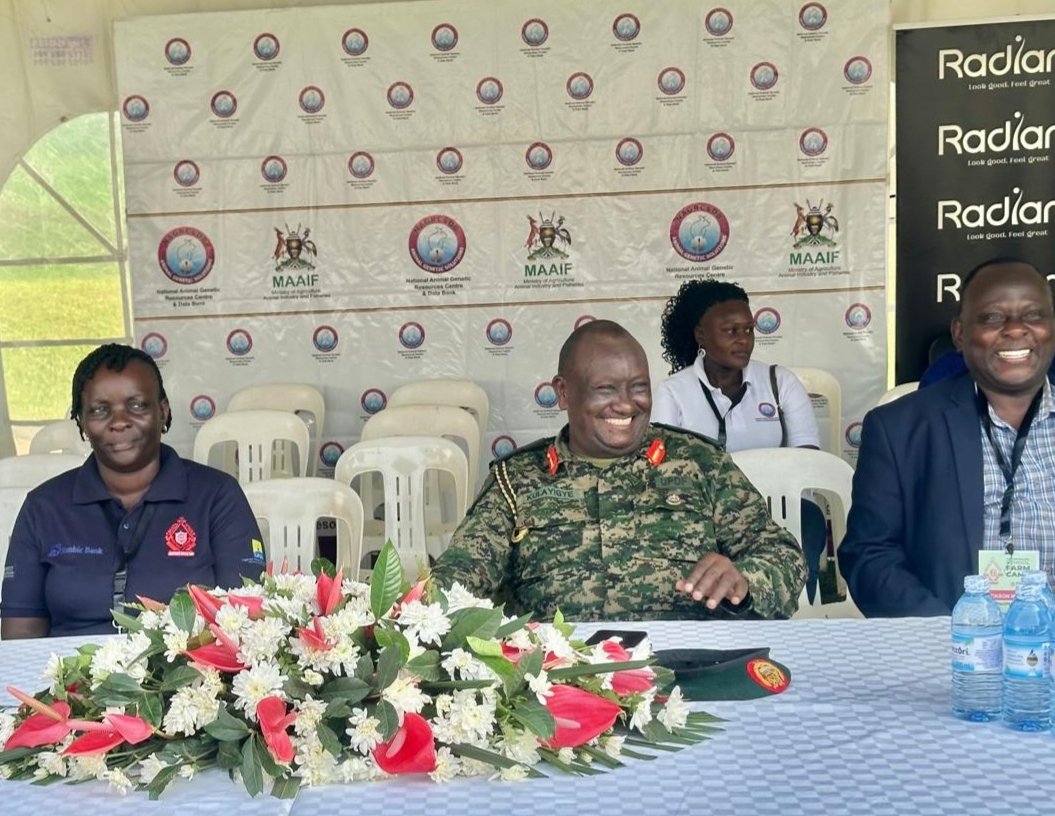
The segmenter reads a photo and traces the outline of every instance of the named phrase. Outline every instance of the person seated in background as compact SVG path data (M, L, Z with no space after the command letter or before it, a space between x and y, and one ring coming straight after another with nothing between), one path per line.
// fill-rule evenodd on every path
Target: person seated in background
M0 635L3 639L113 633L111 610L142 595L166 603L177 589L189 583L229 588L240 586L242 577L258 578L265 565L257 522L236 480L220 471L182 459L160 440L171 424L171 410L155 360L137 348L110 343L94 350L80 362L73 377L71 415L94 451L81 467L52 478L29 493L14 524L0 594Z
M481 492L434 569L433 577L442 587L458 582L474 593L508 601L515 611L551 619L558 609L574 620L673 618L705 618L721 616L789 617L796 609L805 576L805 561L793 537L771 521L765 502L729 458L711 441L688 432L650 424L651 387L646 356L638 342L618 323L598 319L576 329L563 345L553 384L569 422L554 439L538 440L496 462Z
M951 323L952 337L965 360L968 371L869 411L864 420L847 533L837 554L855 603L868 616L911 616L948 615L962 591L962 577L979 571L980 550L1039 550L1039 566L1051 575L1055 550L1055 406L1047 373L1055 355L1055 308L1049 283L1035 267L1018 259L998 258L983 263L964 277L959 314Z
M652 413L652 421L687 429L712 438L727 451L773 447L819 448L819 435L810 397L795 375L786 368L751 360L754 347L754 321L746 291L735 283L713 280L687 280L667 303L661 319L661 341L664 359L671 367L671 376L656 389ZM827 540L827 524L823 513L815 503L804 498L801 509L803 543L808 563L807 589L812 601Z

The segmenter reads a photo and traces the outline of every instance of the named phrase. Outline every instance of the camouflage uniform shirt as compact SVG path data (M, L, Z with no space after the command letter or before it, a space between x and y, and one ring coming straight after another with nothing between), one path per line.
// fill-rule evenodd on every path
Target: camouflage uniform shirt
M729 557L750 585L750 615L765 617L788 617L795 611L806 573L805 560L793 536L773 523L764 500L725 454L711 440L665 426L652 425L639 451L601 468L574 455L567 446L567 428L554 440L540 440L495 463L483 489L436 566L433 576L444 587L457 581L476 594L504 601L516 611L551 618L557 609L573 620L695 618L728 616L732 608L726 603L713 610L674 589L675 580L687 576L704 553L715 551ZM665 458L654 466L647 456L656 439L665 444Z

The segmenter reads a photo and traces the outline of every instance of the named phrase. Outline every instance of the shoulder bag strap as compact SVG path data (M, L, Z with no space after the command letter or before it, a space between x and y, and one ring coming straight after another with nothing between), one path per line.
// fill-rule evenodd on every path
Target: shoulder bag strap
M770 381L772 390L776 403L776 408L781 430L781 438L780 447L786 447L788 439L787 427L784 413L780 404L780 400L776 374L776 364L772 364L769 369Z

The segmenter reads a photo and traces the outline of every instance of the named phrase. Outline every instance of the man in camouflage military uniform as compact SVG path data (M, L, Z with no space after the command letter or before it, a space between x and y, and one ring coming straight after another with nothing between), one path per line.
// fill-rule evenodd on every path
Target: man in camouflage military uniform
M787 617L795 611L806 573L805 560L793 537L771 521L765 502L727 456L711 440L677 429L650 424L651 388L645 351L624 328L610 321L592 321L575 330L562 347L554 388L570 422L554 440L536 441L496 463L480 494L434 569L434 580L446 587L457 580L473 592L509 602L506 607L551 619L558 607L568 619L654 619L728 616Z

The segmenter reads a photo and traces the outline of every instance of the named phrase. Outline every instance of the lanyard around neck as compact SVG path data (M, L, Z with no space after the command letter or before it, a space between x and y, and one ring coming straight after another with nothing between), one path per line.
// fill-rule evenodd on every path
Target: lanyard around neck
M716 439L719 446L724 450L726 446L726 442L727 438L725 417L738 405L743 398L746 392L747 383L744 382L737 393L731 399L731 405L725 415L720 413L706 384L701 380L699 380L702 392L716 419L718 424L718 431Z
M1013 446L1010 464L1006 460L994 439L988 401L980 388L976 388L976 405L983 429L988 440L1004 479L1005 487L1002 495L999 534L1009 555L1015 551L1011 536L1011 504L1014 493L1014 479L1018 470L1031 426L1038 412L1044 390L1042 386L1033 399L1019 426Z

